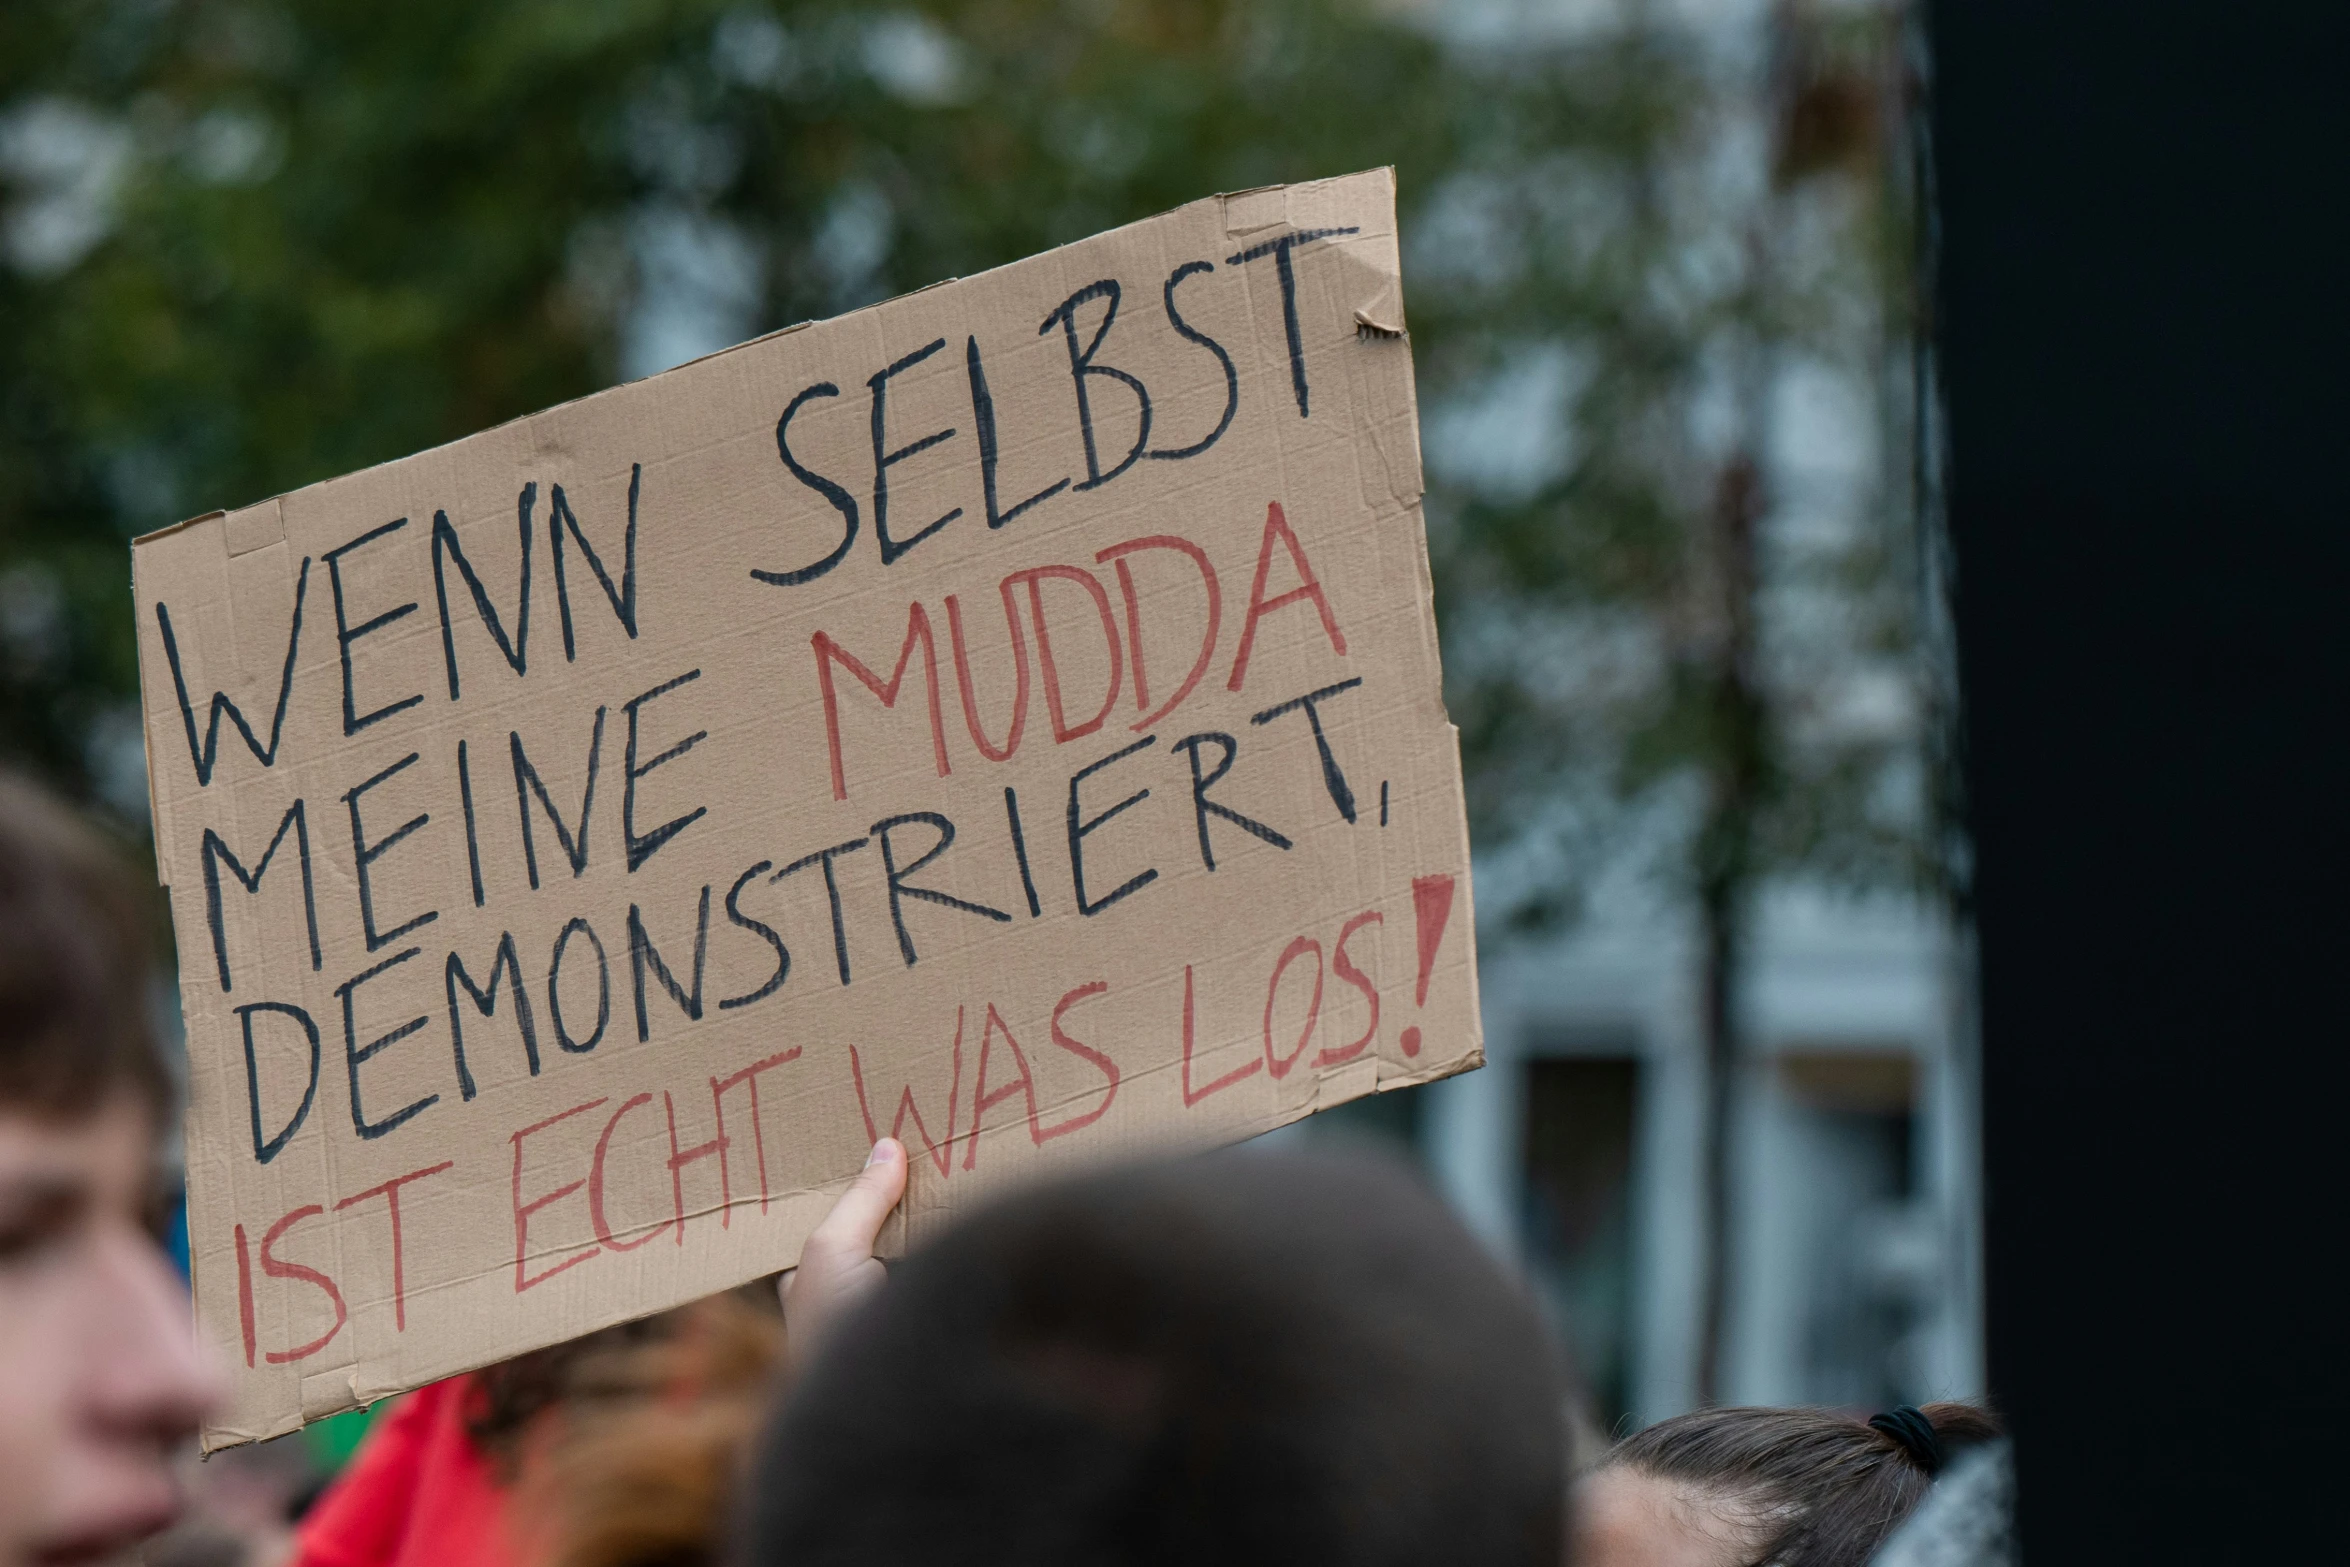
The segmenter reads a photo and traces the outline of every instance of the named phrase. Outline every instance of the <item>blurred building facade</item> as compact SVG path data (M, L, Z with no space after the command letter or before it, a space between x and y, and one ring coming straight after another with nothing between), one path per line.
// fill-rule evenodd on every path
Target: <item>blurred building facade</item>
M1971 944L1941 895L1887 884L1871 891L1782 870L1757 888L1735 995L1739 1062L1730 1091L1727 1311L1718 1385L1719 1401L1874 1408L1983 1391L1979 1175ZM1579 1358L1600 1423L1619 1430L1686 1410L1701 1401L1707 1085L1703 929L1654 844L1686 837L1696 801L1672 797L1619 827L1564 930L1538 938L1482 931L1486 1068L1307 1122L1300 1137L1401 1139L1471 1224L1538 1289ZM1761 523L1763 645L1802 648L1792 702L1820 725L1876 734L1909 760L1890 769L1920 842L1932 839L1937 697L1931 479L1914 350L1883 312L1863 323L1847 353L1781 352L1766 375L1750 443L1769 502ZM1718 172L1716 228L1733 233L1773 196L1774 70L1784 70L1786 29L1840 16L1900 20L1881 0L1674 0L1660 8L1711 63L1718 115L1697 160ZM1421 17L1483 49L1603 32L1660 10L1588 0L1423 0ZM1545 461L1537 445L1557 423L1517 394L1426 410L1431 472ZM1908 562L1911 637L1897 654L1848 634L1852 604L1775 566L1805 553ZM1524 856L1483 844L1478 869L1502 904L1527 875ZM1782 227L1781 266L1802 270L1808 233L1799 219Z
M1722 1382L1725 1403L1821 1404L1863 1409L1979 1394L1983 1386L1977 1116L1968 947L1947 918L1911 899L1846 897L1789 885L1766 896L1742 1007L1748 1042L1732 1136L1730 1313ZM1575 1353L1603 1426L1642 1425L1697 1403L1703 1069L1694 931L1668 904L1627 889L1557 941L1502 947L1482 965L1486 1067L1445 1082L1348 1106L1301 1124L1296 1135L1317 1141L1401 1143L1491 1247L1524 1271Z
M1952 931L1924 909L1887 899L1856 904L1793 887L1767 896L1742 1007L1749 1044L1733 1122L1730 1299L1722 1396L1734 1403L1813 1403L1873 1408L1980 1390L1977 1216L1966 992ZM1487 1070L1430 1089L1415 1135L1435 1179L1494 1246L1518 1260L1557 1313L1605 1415L1644 1423L1695 1403L1702 1065L1691 940L1665 909L1601 915L1557 945L1509 952L1486 969Z

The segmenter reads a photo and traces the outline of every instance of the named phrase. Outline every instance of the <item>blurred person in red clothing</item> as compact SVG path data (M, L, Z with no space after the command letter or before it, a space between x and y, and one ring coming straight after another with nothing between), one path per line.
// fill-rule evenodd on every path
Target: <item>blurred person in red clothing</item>
M175 1095L151 1016L158 910L93 832L32 786L0 774L0 1567L92 1561L114 1555L172 1521L181 1503L172 1460L225 1387L197 1346L185 1290L155 1239L164 1187L158 1155Z
M907 1166L901 1144L884 1138L852 1185L806 1242L798 1268L784 1277L780 1313L750 1290L731 1292L644 1321L615 1327L419 1390L395 1403L298 1528L296 1567L579 1567L692 1562L712 1556L739 1455L762 1413L787 1341L799 1361L848 1307L882 1281L882 1264L871 1253L882 1222L904 1193Z

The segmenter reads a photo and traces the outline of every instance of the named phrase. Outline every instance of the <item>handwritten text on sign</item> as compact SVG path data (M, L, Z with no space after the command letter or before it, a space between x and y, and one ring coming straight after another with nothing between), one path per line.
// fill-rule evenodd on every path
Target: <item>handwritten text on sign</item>
M192 1061L191 1220L201 1318L239 1372L237 1404L211 1440L241 1440L782 1268L878 1134L897 1134L915 1154L906 1225L918 1236L995 1182L1059 1160L1234 1139L1367 1092L1455 1072L1479 1060L1457 757L1439 699L1390 181L1384 173L1216 199L985 275L744 347L436 450L142 540L135 555L156 837L173 894Z

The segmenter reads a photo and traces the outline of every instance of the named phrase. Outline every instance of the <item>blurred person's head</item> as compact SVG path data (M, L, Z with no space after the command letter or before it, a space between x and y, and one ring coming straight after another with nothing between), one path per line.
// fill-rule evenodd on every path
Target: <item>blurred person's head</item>
M1099 1175L1032 1191L982 1211L912 1257L823 1347L763 1435L746 1489L745 1563L822 1567L904 1558L950 1567L1169 1562L1334 1567L1463 1561L1494 1567L1558 1562L1565 1544L1564 1377L1534 1307L1420 1185L1386 1162L1247 1153Z
M1576 1488L1574 1562L1586 1567L1862 1567L1924 1498L1942 1466L1962 1448L1998 1437L2001 1427L1987 1411L1959 1402L1897 1409L1869 1420L1816 1408L1724 1408L1701 1411L1657 1423L1619 1442Z
M517 1512L542 1567L699 1567L722 1559L732 1496L751 1440L762 1421L783 1355L783 1317L772 1281L763 1280L636 1323L625 1338L609 1328L585 1341L592 1346L555 1373L560 1389L543 1402L516 1385L548 1381L545 1371L520 1375L521 1361L482 1375L488 1398L470 1429L494 1459L503 1450L517 1459ZM515 1426L512 1415L533 1404L540 1407Z
M150 1018L155 923L151 908L96 836L38 789L0 773L0 1566L90 1559L112 1552L169 1521L178 1503L170 1459L220 1390L196 1346L184 1292L153 1236L158 1197L157 1151L172 1092Z

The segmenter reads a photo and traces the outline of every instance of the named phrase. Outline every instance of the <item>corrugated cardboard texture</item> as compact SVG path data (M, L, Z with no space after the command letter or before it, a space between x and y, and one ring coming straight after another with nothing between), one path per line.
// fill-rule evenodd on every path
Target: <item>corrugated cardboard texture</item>
M1365 1093L1445 1076L1480 1061L1458 748L1441 704L1390 174L1380 172L1211 200L990 273L761 341L399 461L151 536L134 549L155 831L175 913L191 1062L191 1226L201 1323L237 1373L213 1446L270 1436L320 1416L784 1268L880 1132L909 1143L914 1184L890 1245L913 1242L1001 1184L1075 1162L1238 1139Z

